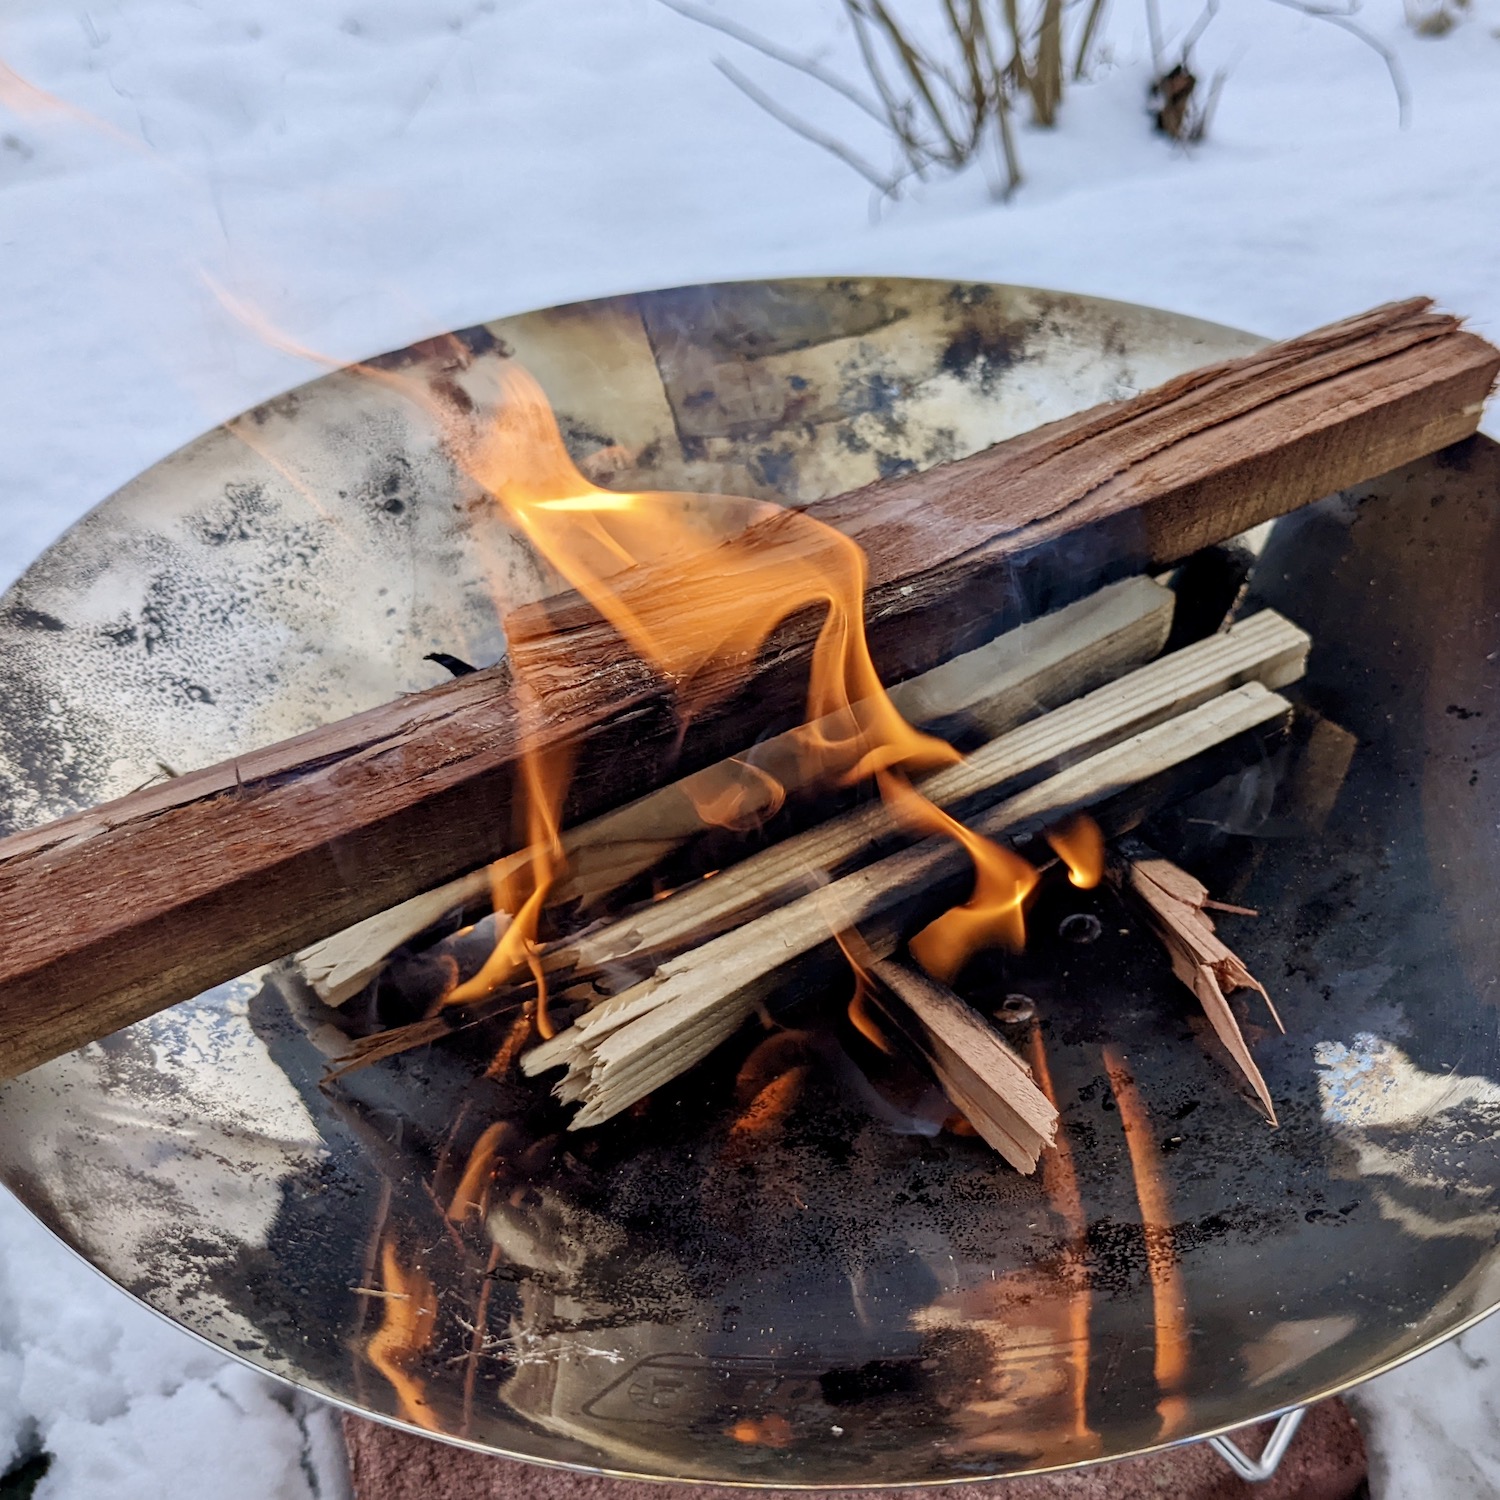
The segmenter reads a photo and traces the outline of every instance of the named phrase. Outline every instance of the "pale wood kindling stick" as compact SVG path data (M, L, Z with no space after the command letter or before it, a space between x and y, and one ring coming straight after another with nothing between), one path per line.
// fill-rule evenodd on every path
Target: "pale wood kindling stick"
M1251 680L1276 690L1302 677L1311 638L1274 611L1263 611L1214 636L1163 657L988 742L956 764L920 780L922 795L943 809L954 809L1008 784L1092 754ZM705 939L806 884L821 881L884 840L900 836L903 826L883 803L872 803L759 850L709 880L695 883L598 929L561 943L543 960L546 967L591 972L613 961L639 954L662 954Z
M908 722L935 730L955 725L996 734L1156 656L1170 632L1174 601L1171 591L1149 579L1135 576L1019 627L891 689L890 698ZM726 768L723 762L568 830L562 837L568 869L553 891L556 900L605 895L651 867L705 828L697 808L720 784ZM326 1004L339 1005L364 988L390 952L451 912L489 897L496 876L520 868L531 856L523 850L503 861L419 896L303 950L296 959L315 992ZM751 754L791 790L799 789L810 767L790 733L759 744Z
M952 840L934 838L887 856L659 966L651 977L589 1011L570 1027L521 1058L528 1075L564 1064L568 1071L556 1090L560 1099L584 1103L569 1128L581 1128L609 1118L702 1058L738 1029L759 999L775 990L788 966L832 940L832 932L854 926L877 959L887 957L913 921L929 920L951 903L953 879L962 876L968 857ZM1099 753L1002 802L973 820L971 827L988 838L1001 838L1035 830L1066 813L1104 801L1238 736L1287 718L1290 704L1254 681Z
M478 673L0 843L0 1078L12 1075L388 908L515 849L511 804L524 745L505 667ZM1112 578L1167 565L1213 542L1473 434L1500 363L1499 352L1417 298L1185 375L1131 399L1068 417L968 458L812 505L807 512L853 538L869 556L866 632L883 678L897 682ZM732 753L770 722L794 722L804 701L816 620L790 620L754 662L721 663L695 685L712 691L684 736L676 693L587 610L566 602L517 612L505 622L512 652L544 704L532 746L575 763L564 821L572 825ZM690 579L658 567L618 579L623 598L641 609L708 606L723 590L708 567ZM790 520L755 528L747 543L770 562L803 544Z
M899 1008L874 1000L882 1015L896 1026L924 1057L947 1096L977 1133L1010 1164L1026 1175L1034 1170L1041 1151L1055 1142L1059 1119L1058 1110L1037 1085L1029 1067L976 1011L945 986L903 960L889 959L874 964L870 972L904 1005L918 1024L915 1028L905 1021Z
M1250 1084L1274 1126L1277 1118L1271 1094L1248 1048L1238 1022L1225 993L1246 987L1259 992L1278 1027L1284 1030L1268 992L1233 951L1217 935L1206 908L1213 907L1252 916L1246 909L1213 902L1202 882L1134 838L1115 851L1107 869L1112 884L1135 906L1166 949L1175 976L1197 997L1217 1036Z

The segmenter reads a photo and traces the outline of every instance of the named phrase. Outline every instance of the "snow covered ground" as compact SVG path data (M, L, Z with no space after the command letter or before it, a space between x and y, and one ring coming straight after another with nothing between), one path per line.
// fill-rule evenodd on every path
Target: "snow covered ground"
M1189 151L1149 134L1143 108L1150 58L1142 5L1113 0L1094 77L1071 94L1057 132L1020 132L1028 183L1010 205L992 203L977 171L872 211L869 188L846 167L771 121L711 67L725 53L815 121L878 156L873 128L844 104L649 0L93 0L10 0L0 26L0 588L90 505L201 430L308 376L308 365L261 343L214 295L213 280L308 346L352 358L508 312L597 294L707 279L819 272L905 273L1029 282L1148 302L1274 334L1290 333L1388 297L1426 292L1500 336L1500 0L1473 0L1447 36L1416 36L1396 0L1367 0L1358 20L1397 60L1410 113L1403 130L1386 61L1347 29L1270 0L1227 0L1194 53L1199 74L1228 73L1209 142ZM9 1201L0 1201L0 1457L41 1447L55 1456L38 1500L197 1496L211 1457L219 1493L246 1500L299 1500L333 1486L329 1423L144 1313L71 1261ZM1475 1334L1430 1377L1396 1375L1376 1445L1391 1456L1384 1496L1495 1494L1500 1435L1482 1372L1466 1374L1482 1453L1469 1477L1421 1474L1441 1446L1390 1416L1412 1390L1461 1388L1446 1372L1500 1354L1500 1329ZM832 0L719 0L720 11L837 62L850 54ZM1198 7L1162 0L1169 54Z

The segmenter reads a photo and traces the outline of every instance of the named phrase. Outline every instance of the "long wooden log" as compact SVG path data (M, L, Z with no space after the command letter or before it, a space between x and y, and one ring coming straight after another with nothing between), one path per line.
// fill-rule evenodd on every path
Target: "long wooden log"
M380 911L516 847L510 816L521 738L507 669L501 666L0 843L0 1077L12 1075ZM886 677L902 679L994 634L1008 622L1127 573L1176 560L1199 547L1472 434L1500 364L1500 353L1421 301L1392 305L1243 358L1208 367L1117 405L1100 407L941 468L818 504L811 513L853 536L871 554L867 620ZM798 719L813 621L791 621L756 662L730 662L714 707L683 736L672 690L587 614L567 605L555 612L531 610L508 622L512 644L543 696L535 737L543 753L576 760L565 820L577 822L732 752L765 723ZM659 602L670 581L624 579L636 602ZM761 537L769 559L794 528L770 526Z

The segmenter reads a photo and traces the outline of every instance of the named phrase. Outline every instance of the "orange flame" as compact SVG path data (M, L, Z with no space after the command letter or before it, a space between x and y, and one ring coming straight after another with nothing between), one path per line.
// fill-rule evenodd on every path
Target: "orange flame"
M863 613L866 558L855 542L804 514L743 497L613 492L590 483L573 464L541 388L519 366L500 372L500 400L494 422L455 438L458 459L544 559L617 630L639 655L672 682L684 720L738 685L744 669L780 622L809 609L824 616L814 649L807 698L807 722L794 736L799 754L818 774L841 785L888 772L934 770L959 759L952 747L907 725L884 691L867 648ZM527 889L515 891L516 864L508 861L495 898L514 919L485 968L446 998L457 1005L483 997L527 963L543 986L535 952L537 919L564 862L558 826L568 767L540 767L532 750L523 786L532 858L523 863ZM733 779L694 798L704 823L743 828L777 810L783 786L764 769L741 760ZM658 578L629 570L671 561L673 586L663 591ZM538 1009L539 1031L550 1037L543 990ZM545 686L520 681L520 690L541 699ZM712 530L694 516L712 515ZM970 848L983 844L965 831Z
M872 956L858 933L851 930L835 930L834 937L850 965L855 977L855 987L847 1008L848 1019L855 1029L883 1053L894 1056L894 1049L871 1014L869 1005L876 983L868 968Z
M505 860L492 865L492 893L496 912L512 913L511 919L486 962L475 975L446 994L445 1004L463 1004L486 997L523 967L529 968L537 983L536 1026L544 1040L555 1035L548 1012L546 976L539 958L536 937L545 898L565 862L561 836L560 813L571 770L571 758L555 749L545 757L534 748L534 739L527 735L515 811L525 824L530 860L519 865Z
M1090 889L1098 885L1105 869L1105 846L1103 833L1096 822L1085 814L1078 813L1046 831L1044 835L1048 843L1068 867L1070 882L1077 888Z
M1172 1237L1171 1205L1160 1170L1160 1152L1151 1127L1150 1115L1137 1085L1119 1050L1106 1044L1102 1054L1124 1131L1145 1235L1148 1271L1152 1286L1156 1347L1154 1372L1161 1399L1158 1404L1163 1439L1179 1433L1189 1415L1183 1392L1189 1362L1190 1346L1185 1284Z
M775 777L761 768L739 758L732 758L684 780L682 787L692 803L697 816L706 825L744 832L754 829L775 815L785 802L786 789Z
M436 387L402 372L363 364L352 368L408 397L435 422L463 471L493 498L506 519L674 687L683 721L741 684L744 668L781 622L811 610L823 613L807 685L807 722L792 734L799 784L823 778L842 786L873 776L914 827L958 839L976 863L975 887L970 900L937 920L914 939L911 950L935 976L951 977L974 950L992 942L1019 949L1024 943L1023 902L1037 881L1037 872L1022 858L972 832L914 792L906 776L954 764L959 754L945 742L910 727L887 695L869 653L864 622L866 559L857 543L804 513L746 497L616 492L594 485L574 465L541 387L518 365L509 362L497 372L496 401L442 401ZM526 968L537 981L536 1027L543 1039L553 1036L537 934L548 895L566 869L559 826L572 763L555 752L542 756L535 733L526 733L522 774L512 800L524 833L526 858L507 857L493 866L495 908L512 918L482 970L443 997L454 1006L482 999ZM785 794L782 782L763 767L741 759L720 785L699 776L688 791L704 824L746 829L776 812ZM224 307L276 347L315 359L322 358L278 331L252 307L209 280ZM525 728L535 729L548 684L527 682L517 662L517 693ZM457 339L434 343L452 351L443 383L453 386L472 358ZM496 604L504 611L507 580L489 558ZM672 564L672 588L664 591L649 564ZM458 411L494 406L494 417L478 423Z
M946 982L954 978L970 956L982 947L998 945L1019 952L1025 945L1024 902L1039 880L1039 872L1017 853L976 833L921 796L899 777L887 775L880 777L881 791L897 814L924 831L949 834L967 850L975 865L975 885L969 900L943 914L914 937L908 945L912 954L932 976Z
M410 1370L430 1342L435 1325L437 1302L435 1290L429 1278L419 1270L403 1270L393 1243L388 1237L383 1243L381 1253L384 1312L382 1324L366 1343L366 1357L392 1386L397 1398L399 1417L434 1433L443 1430L425 1398L425 1382Z

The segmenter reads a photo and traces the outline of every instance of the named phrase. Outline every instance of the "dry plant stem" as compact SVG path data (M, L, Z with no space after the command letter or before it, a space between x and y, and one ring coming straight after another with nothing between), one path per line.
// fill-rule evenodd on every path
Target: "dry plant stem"
M956 726L996 734L1144 662L1158 653L1171 627L1174 595L1149 579L1133 577L1011 631L890 690L893 703L908 721L941 733ZM724 762L565 832L563 842L568 867L555 899L584 900L605 896L705 830L696 808L731 766ZM297 954L298 965L320 999L335 1006L356 994L379 972L389 952L451 913L489 896L495 876L516 873L529 857L524 851L501 862L495 871L481 870L380 913ZM791 734L774 737L745 754L795 791L809 770Z
M383 910L505 853L522 743L508 672L493 668L0 843L0 1077L9 1077ZM1116 576L1157 566L1474 432L1500 353L1418 301L1395 305L1172 381L1150 393L1051 424L967 459L807 507L809 514L850 535L868 556L867 631L883 678L904 679ZM799 718L818 620L789 620L755 660L721 661L676 694L584 606L518 610L506 623L512 649L544 707L534 740L540 755L576 758L564 821L573 824L736 751L771 717ZM645 623L668 602L708 607L723 589L704 568L697 588L660 569L620 577L622 589ZM767 561L806 542L790 518L753 528L737 549L762 548Z
M888 957L903 933L951 904L953 881L962 877L967 857L950 839L931 839L889 856L660 966L653 976L603 1004L521 1060L524 1071L534 1074L556 1065L568 1066L558 1097L585 1103L571 1125L575 1129L605 1120L696 1062L735 1030L788 966L831 940L831 932L857 927L876 959ZM1250 683L1076 764L984 812L971 826L993 839L1032 831L1070 811L1098 803L1250 731L1285 720L1290 705L1258 683Z
M914 1029L893 1006L882 1005L883 1012L920 1050L946 1094L983 1139L1021 1173L1034 1171L1041 1150L1055 1143L1059 1113L1038 1086L1027 1066L985 1019L947 988L907 962L893 958L873 965L872 973L906 1008L918 1024Z
M959 763L921 780L922 795L940 807L956 811L1011 784L1095 753L1252 680L1275 690L1301 677L1310 643L1308 635L1274 612L1264 611L1213 637L1162 658L992 740ZM546 960L547 967L589 972L633 954L661 955L709 937L793 891L821 882L884 841L902 836L902 825L883 803L872 803L760 850L708 880L690 886L579 939L562 943Z
M1111 881L1141 913L1166 950L1177 978L1197 996L1217 1036L1247 1079L1274 1126L1278 1122L1270 1092L1252 1056L1224 992L1242 988L1259 991L1278 1026L1284 1029L1266 990L1231 949L1219 939L1205 908L1213 905L1203 884L1137 840L1128 840L1110 865Z

